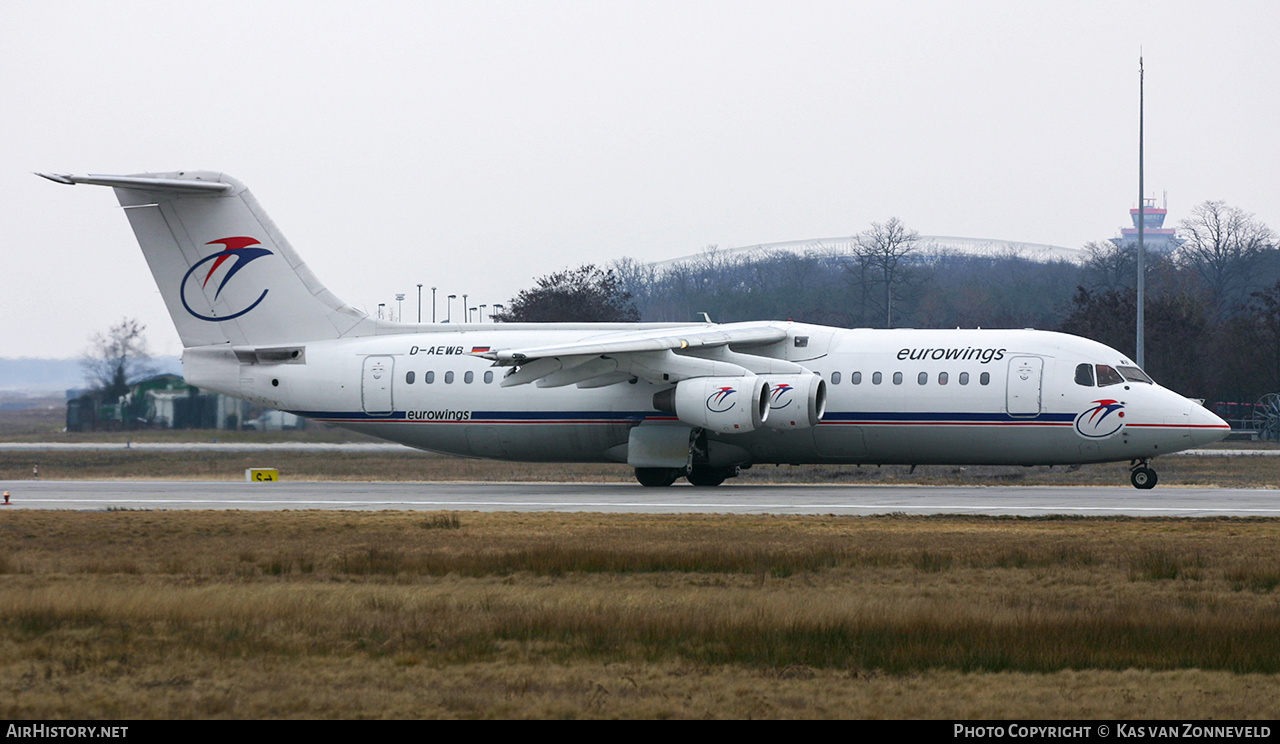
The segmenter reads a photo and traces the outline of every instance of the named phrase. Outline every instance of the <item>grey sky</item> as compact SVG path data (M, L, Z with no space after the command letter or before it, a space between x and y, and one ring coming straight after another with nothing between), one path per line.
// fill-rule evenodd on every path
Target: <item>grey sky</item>
M371 310L405 291L405 316L416 316L416 283L439 286L441 318L446 294L470 294L471 304L505 302L535 277L563 267L622 257L659 261L703 248L851 234L894 215L923 234L989 237L1074 247L1115 235L1136 202L1137 65L1140 47L1147 62L1147 194L1168 192L1172 221L1203 200L1221 198L1280 230L1275 129L1280 120L1280 4L1273 2L652 2L36 2L0 0L0 184L6 237L0 281L0 356L72 356L84 350L89 334L128 314L146 322L154 352L177 354L181 347L127 224L108 188L58 186L30 175L31 171L117 174L185 169L222 170L245 181L322 281L342 299Z

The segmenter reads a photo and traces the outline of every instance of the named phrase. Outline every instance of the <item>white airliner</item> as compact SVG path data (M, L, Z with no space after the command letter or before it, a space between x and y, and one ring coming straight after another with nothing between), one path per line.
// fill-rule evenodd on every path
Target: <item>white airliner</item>
M1198 403L1159 386L1120 352L1082 337L1032 330L906 330L841 329L793 322L654 324L405 324L379 320L340 301L320 284L242 183L216 171L124 176L39 174L60 183L111 186L124 208L184 344L184 376L194 385L426 450L464 456L528 461L625 462L644 486L669 486L680 477L697 486L713 486L757 463L1054 465L1130 461L1133 486L1153 488L1152 457L1222 440L1230 426Z

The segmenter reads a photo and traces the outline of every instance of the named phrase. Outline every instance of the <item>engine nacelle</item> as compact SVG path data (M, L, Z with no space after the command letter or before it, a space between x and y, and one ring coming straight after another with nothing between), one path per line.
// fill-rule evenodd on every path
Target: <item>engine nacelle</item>
M682 422L716 432L729 434L750 432L761 427L769 417L770 387L763 377L755 376L737 377L700 377L680 381L675 387L655 394L653 403L657 410L675 414Z
M766 377L770 387L770 411L766 421L766 426L777 429L795 429L812 427L817 425L825 413L827 394L826 383L820 376L813 374L799 374L795 375L770 375Z

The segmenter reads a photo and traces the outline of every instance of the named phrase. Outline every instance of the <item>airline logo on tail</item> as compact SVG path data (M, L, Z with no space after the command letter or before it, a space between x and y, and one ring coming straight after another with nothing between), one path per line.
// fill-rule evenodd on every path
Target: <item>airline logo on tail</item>
M222 244L223 250L212 254L195 263L183 277L180 289L181 302L189 314L202 320L220 322L240 317L255 308L265 297L269 290L264 288L256 299L239 308L232 308L231 312L218 316L205 315L193 309L187 299L189 289L203 295L210 304L216 302L226 286L243 268L253 261L264 256L274 255L272 251L257 246L260 241L250 237L238 236L209 241L206 245ZM206 293L212 283L214 292L212 299ZM241 278L241 282L248 280Z

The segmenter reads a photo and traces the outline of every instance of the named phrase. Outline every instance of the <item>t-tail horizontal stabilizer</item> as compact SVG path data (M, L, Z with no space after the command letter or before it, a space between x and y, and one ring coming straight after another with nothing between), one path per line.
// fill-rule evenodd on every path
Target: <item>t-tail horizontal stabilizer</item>
M187 171L161 174L105 175L36 174L57 183L111 186L126 213L185 348L231 343L238 346L267 346L372 334L376 323L364 313L336 299L312 274L243 183L222 173Z

